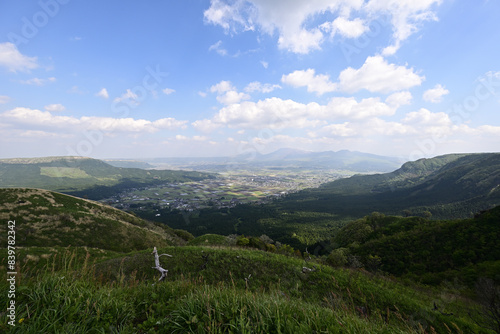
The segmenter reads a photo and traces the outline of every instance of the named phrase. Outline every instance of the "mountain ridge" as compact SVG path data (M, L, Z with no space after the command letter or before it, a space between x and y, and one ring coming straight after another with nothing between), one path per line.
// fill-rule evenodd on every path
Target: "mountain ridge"
M183 182L215 177L211 174L189 171L155 170L146 170L138 168L131 168L115 167L101 160L84 157L47 157L45 158L17 158L0 160L0 188L17 187L40 188L84 196L86 195L94 199L98 199L107 196L109 192L129 187L168 182Z

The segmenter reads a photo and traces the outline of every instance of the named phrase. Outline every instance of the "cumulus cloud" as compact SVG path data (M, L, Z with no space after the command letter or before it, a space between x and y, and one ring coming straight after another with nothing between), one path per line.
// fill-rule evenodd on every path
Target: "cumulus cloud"
M390 64L381 56L367 57L367 59L360 69L355 69L350 67L342 71L339 76L339 86L342 91L349 92L354 92L365 89L371 92L386 93L407 89L415 86L419 86L426 77L420 76L411 68Z
M398 108L401 106L410 104L412 99L412 94L408 91L404 91L400 92L397 92L392 94L386 98L385 102L390 106L395 107L393 108Z
M205 21L210 24L219 25L227 32L236 33L241 30L245 31L258 29L263 33L273 35L278 31L278 47L296 53L305 54L320 48L325 39L324 33L332 36L339 35L345 38L357 38L367 31L370 21L389 15L391 19L393 34L393 43L384 49L384 55L394 54L399 48L401 43L418 30L423 22L437 19L433 10L435 6L441 4L442 0L424 0L420 1L406 0L370 0L366 2L362 0L319 0L301 1L279 0L272 1L266 0L238 0L234 1L226 0L211 0L211 5L204 13ZM316 24L310 24L313 17ZM336 18L331 20L332 15Z
M222 81L218 83L212 86L211 85L210 92L215 93L221 94L228 91L233 90L235 90L234 86L232 85L230 81Z
M247 94L242 92L238 92L233 90L229 91L228 91L221 95L217 96L217 99L220 103L228 105L238 103L243 100L247 100L251 97Z
M96 92L96 96L106 99L110 98L109 97L109 94L106 88L102 88L97 94Z
M450 92L445 87L440 84L438 84L433 88L425 91L423 95L423 99L426 101L434 103L438 103L442 101L443 96L448 94Z
M243 100L247 100L251 97L247 94L242 92L238 92L236 88L234 87L230 81L222 81L210 87L210 92L218 94L217 99L220 103L228 105L238 103Z
M294 87L307 87L307 92L316 92L319 96L327 92L331 92L337 90L337 85L331 82L328 75L320 74L315 74L315 69L308 69L306 70L298 70L291 73L287 75L282 75L281 81L286 84L290 85Z
M142 132L153 133L163 129L169 130L173 130L186 127L187 121L182 121L171 118L165 118L152 121L141 119L86 116L78 118L70 116L57 116L48 111L43 111L32 109L19 107L0 114L0 117L4 122L23 127L29 126L37 128L36 130L48 128L55 128L65 132L71 132L83 130L98 130L108 132Z
M208 119L204 119L202 120L197 120L191 123L192 126L197 130L201 132L208 133L209 133L221 127L223 125L215 123L212 120Z
M349 122L345 122L343 123L335 124L331 124L323 127L319 130L315 132L309 132L309 136L314 138L319 136L332 137L352 137L358 135L358 130Z
M368 27L363 20L359 18L355 18L354 20L349 20L343 17L337 17L334 21L330 22L326 22L321 25L321 29L328 33L333 37L337 34L339 34L344 37L351 38L355 38L359 37L365 33L368 29Z
M311 109L318 105L314 103L306 105L290 100L283 100L275 97L256 102L245 102L238 104L229 105L223 108L217 113L213 119L215 123L221 124L229 127L248 128L301 128L315 125L318 121L310 121L306 118L309 109Z
M211 0L210 8L204 12L204 17L207 22L213 24L222 26L227 31L234 31L241 26L245 30L252 30L253 28L251 21L244 17L245 13L248 9L248 5L244 3L244 1L239 0L229 4L221 0Z
M342 119L357 120L383 116L390 116L394 114L399 104L390 105L383 102L378 98L367 98L359 101L352 97L334 97L327 104L323 105L313 102L306 104L297 102L289 99L285 100L275 97L254 102L248 101L229 105L223 108L210 120L199 121L195 126L201 128L205 127L226 126L233 128L250 129L269 128L273 129L314 127L325 124L329 121ZM401 98L400 103L406 102Z
M65 110L66 108L61 104L51 104L44 107L45 110L51 112L61 112Z
M19 71L23 72L27 72L38 67L37 57L29 57L21 54L14 43L6 42L4 43L0 43L0 66L4 67L11 72L15 72Z

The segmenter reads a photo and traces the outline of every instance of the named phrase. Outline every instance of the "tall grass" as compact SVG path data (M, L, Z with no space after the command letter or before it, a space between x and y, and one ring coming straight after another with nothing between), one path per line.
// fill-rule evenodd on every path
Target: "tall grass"
M157 272L151 268L152 257L149 252L136 253L102 263L95 263L90 254L69 248L58 256L54 256L37 275L24 275L16 292L17 322L15 327L7 326L6 314L1 314L0 332L25 333L354 333L486 333L458 316L447 318L430 310L431 298L422 293L388 280L361 273L324 267L305 278L293 268L300 268L301 260L262 252L191 247L160 250L161 252L176 253L174 258L162 262L170 271L166 281L157 283ZM210 261L203 271L197 265L200 250L210 254ZM6 306L8 301L4 293L0 298L0 305ZM114 273L112 277L102 270L103 266ZM4 291L5 280L1 280L0 287Z

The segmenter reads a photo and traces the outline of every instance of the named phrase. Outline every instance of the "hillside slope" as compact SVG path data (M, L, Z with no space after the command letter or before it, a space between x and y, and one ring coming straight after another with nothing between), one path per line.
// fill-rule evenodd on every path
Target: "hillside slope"
M247 249L185 246L159 248L158 252L173 256L160 258L161 265L169 271L166 280L158 283L159 274L153 267L154 259L150 249L105 260L89 266L70 248L54 261L66 261L55 271L49 267L45 275L28 275L23 278L16 304L20 321L12 332L21 333L61 332L70 333L102 332L139 333L318 333L476 333L491 334L474 323L485 321L481 317L469 318L467 312L477 304L460 295L458 290L448 289L439 292L421 287L413 288L386 277L373 275L361 270L333 268L312 260ZM0 331L7 328L5 312L0 315ZM20 260L28 267L35 262L28 257ZM7 302L7 294L1 294L0 301L2 305ZM0 287L7 289L7 280L1 279Z
M154 244L164 246L181 244L185 242L175 234L173 230L164 225L150 223L132 215L102 204L46 190L14 188L10 189L0 189L0 221L16 220L16 247L42 246L46 247L57 246L84 246L122 252L145 249ZM6 244L7 234L0 235L0 243Z
M285 208L303 209L309 211L328 212L352 217L365 215L375 211L391 214L401 214L403 210L407 210L414 214L420 214L425 211L430 211L435 217L444 218L462 218L469 217L479 211L500 205L500 153L485 153L483 154L448 155L406 163L399 169L391 173L371 175L358 175L345 179L336 180L317 189L313 189L290 195L281 205Z
M6 159L0 160L0 187L25 187L45 189L74 194L81 197L86 196L92 199L99 199L107 197L119 190L132 187L169 182L182 182L205 179L213 176L207 173L165 170L145 170L137 168L124 168L112 166L100 160L82 157L49 157L45 158Z
M402 217L388 216L378 213L374 213L361 219L351 222L341 229L334 239L333 245L340 247L333 251L332 259L340 259L348 254L355 255L371 270L380 270L397 276L410 278L414 281L420 281L426 284L438 284L445 280L452 281L458 281L472 288L481 277L485 277L495 280L500 284L500 246L498 242L500 235L500 205L490 210L481 213L474 218L459 220L430 220L420 217Z

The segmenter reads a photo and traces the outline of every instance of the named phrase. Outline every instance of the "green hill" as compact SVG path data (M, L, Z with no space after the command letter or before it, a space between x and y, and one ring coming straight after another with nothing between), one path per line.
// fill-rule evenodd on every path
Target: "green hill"
M13 188L9 189L0 189L0 217L1 221L16 220L16 247L22 247L83 246L113 251L124 252L149 248L153 244L161 246L181 244L185 242L171 229L162 224L153 224L127 213L99 203L45 190ZM0 237L1 244L7 244L7 233L3 233Z
M21 187L39 188L72 194L81 197L86 197L97 200L113 195L118 191L129 188L171 182L183 182L203 179L213 177L212 174L197 172L162 170L146 170L138 168L125 168L112 166L100 160L81 157L48 157L46 158L29 158L7 159L0 160L0 188Z
M381 270L389 274L429 284L438 284L444 281L458 281L472 288L481 277L488 277L500 284L500 246L498 242L500 235L500 206L481 213L472 219L454 220L430 220L420 217L397 217L374 213L361 219L349 223L336 234L333 241L335 249L330 256L333 263L346 264L349 256L356 256L370 270Z
M481 210L488 209L500 204L500 153L486 153L484 154L448 155L406 163L399 169L391 173L371 175L358 175L345 179L336 180L317 189L313 189L290 195L281 205L282 208L300 210L326 212L343 216L358 217L377 211L389 214L402 214L404 209L414 214L421 214L425 211L429 211L435 218L461 218L470 217Z

